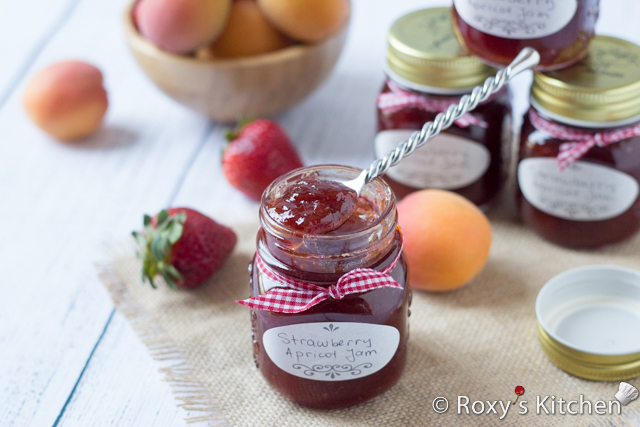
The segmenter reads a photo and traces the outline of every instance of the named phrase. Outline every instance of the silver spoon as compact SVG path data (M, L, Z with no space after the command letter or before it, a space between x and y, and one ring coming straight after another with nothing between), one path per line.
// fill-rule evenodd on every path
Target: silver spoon
M432 122L425 123L420 131L414 132L409 139L402 142L393 150L386 153L383 158L375 160L368 169L364 170L355 179L342 182L332 181L322 184L333 188L332 193L336 195L337 200L332 197L314 201L309 217L299 218L309 230L313 230L312 234L323 234L338 228L348 220L356 210L358 197L366 184L382 174L423 145L431 138L437 135L443 130L450 127L455 121L470 111L476 108L478 104L486 100L493 94L497 92L515 76L521 72L531 68L538 64L540 60L539 52L531 48L525 48L518 55L507 67L498 71L495 77L488 77L482 86L478 86L473 89L470 95L464 95L457 105L451 105L445 113L439 113ZM307 183L301 181L292 191L300 194L311 193L310 188L306 187ZM343 202L337 205L333 201ZM343 189L336 189L336 184Z
M420 131L414 132L409 139L402 142L393 150L387 152L383 158L375 160L368 169L363 170L361 174L353 180L342 182L343 185L353 190L359 195L366 184L377 177L383 174L391 167L395 165L442 131L450 127L455 121L476 108L478 104L486 100L493 94L497 92L516 75L537 65L540 60L540 54L534 49L526 46L508 66L498 71L495 77L488 77L482 86L476 86L470 95L464 95L457 105L451 105L445 113L439 113L432 122L425 123Z

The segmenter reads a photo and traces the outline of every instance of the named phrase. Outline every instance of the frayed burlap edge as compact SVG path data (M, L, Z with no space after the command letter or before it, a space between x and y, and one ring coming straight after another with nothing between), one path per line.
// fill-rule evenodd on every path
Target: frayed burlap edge
M172 387L179 406L196 414L188 414L185 421L202 425L216 425L229 426L233 417L232 409L223 405L224 401L217 401L214 390L199 378L197 372L198 366L178 343L176 335L172 336L162 325L162 320L152 313L138 297L126 278L133 280L133 273L137 278L137 272L124 274L120 269L123 260L133 260L133 247L130 241L109 242L107 247L108 261L99 267L100 277L109 291L117 309L124 314L153 357L161 366L160 370ZM575 419L574 425L581 425L593 427L640 427L640 409L634 407L639 401L624 407L622 413L602 420L583 420ZM572 425L562 421L557 417L544 421L537 419L536 425ZM443 419L430 425L469 425L469 420L455 420L456 424L450 424L448 419ZM464 299L469 297L462 291L447 297L456 301L464 307ZM432 306L432 310L447 309L447 302L440 298L432 301L442 307ZM512 249L511 245L496 252L498 262L504 257L504 252ZM324 419L322 414L308 414L321 426ZM407 424L410 420L396 419L394 423L385 425L421 425L419 424ZM344 424L355 424L352 418L345 417ZM480 423L475 419L471 425L492 425L485 422ZM334 413L327 420L327 426L332 421L336 421ZM587 259L591 263L601 263L600 259ZM491 280L491 270L487 270L489 275L483 280ZM507 421L504 425L519 425ZM474 288L468 288L466 293L472 292ZM575 260L570 260L572 265L576 264ZM256 425L241 422L242 425ZM297 418L292 413L292 419Z
M112 265L108 264L98 265L99 277L109 292L115 306L127 319L138 336L148 349L150 354L155 361L165 366L158 369L164 376L164 380L169 383L178 406L189 412L197 413L192 416L188 416L185 420L188 424L199 423L208 423L217 427L231 427L225 416L209 390L197 377L187 362L184 355L178 346L161 327L155 318L143 306L138 303L128 291ZM113 248L108 248L109 252L113 252Z

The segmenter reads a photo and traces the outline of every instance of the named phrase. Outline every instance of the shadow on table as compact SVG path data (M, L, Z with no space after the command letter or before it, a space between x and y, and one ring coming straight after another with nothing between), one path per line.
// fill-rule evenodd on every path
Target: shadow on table
M479 276L472 280L472 282L456 290L442 293L429 293L415 289L414 292L424 295L433 302L444 305L457 306L462 308L477 307L482 307L504 309L506 300L514 307L531 301L534 296L530 294L521 270L499 259L490 259Z
M85 139L82 143L77 145L77 148L91 150L108 150L120 148L132 145L138 138L138 133L131 129L115 125L105 125L95 133Z

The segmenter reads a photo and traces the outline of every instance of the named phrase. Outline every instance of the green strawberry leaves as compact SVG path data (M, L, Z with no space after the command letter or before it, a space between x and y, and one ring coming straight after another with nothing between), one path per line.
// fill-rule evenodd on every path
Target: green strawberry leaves
M229 143L233 141L238 138L242 130L249 124L254 121L255 121L255 117L246 117L240 116L237 121L235 128L227 129L223 129L223 134L225 138Z
M152 217L144 214L144 232L140 233L135 231L132 234L139 248L137 254L138 258L143 261L142 272L142 278L143 282L148 279L152 287L156 288L154 281L156 275L162 276L168 285L173 289L177 289L177 283L183 279L182 275L170 262L171 251L174 244L179 240L182 235L187 214L183 212L170 216L167 210L162 210L156 217L156 224L154 228Z

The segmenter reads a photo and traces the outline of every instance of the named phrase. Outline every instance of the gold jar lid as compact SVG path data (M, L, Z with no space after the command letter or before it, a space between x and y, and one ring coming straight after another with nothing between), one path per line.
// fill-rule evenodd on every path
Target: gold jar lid
M621 39L605 36L596 36L591 42L587 56L582 60L572 66L553 72L535 73L531 93L532 103L554 115L569 119L569 121L605 123L623 121L640 115L640 46Z
M577 350L563 344L551 337L539 323L538 325L539 339L542 348L549 360L561 369L572 375L583 378L598 381L619 381L634 378L640 375L640 353L617 355L603 355L590 353Z
M550 279L541 289L536 300L535 309L538 322L538 334L542 349L552 363L570 374L587 379L601 381L612 381L627 380L640 375L640 336L637 332L640 325L640 271L614 265L589 265L568 270Z
M460 92L480 84L488 77L495 74L496 70L469 53L462 47L453 33L450 8L444 7L419 10L400 17L391 27L388 38L388 68L392 78L396 76L411 83L437 89L446 92Z

